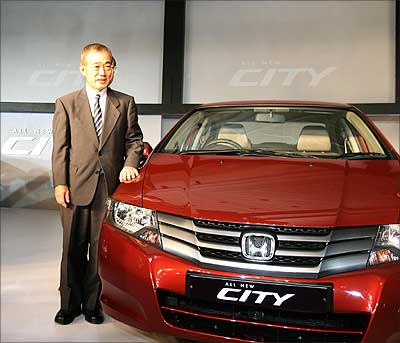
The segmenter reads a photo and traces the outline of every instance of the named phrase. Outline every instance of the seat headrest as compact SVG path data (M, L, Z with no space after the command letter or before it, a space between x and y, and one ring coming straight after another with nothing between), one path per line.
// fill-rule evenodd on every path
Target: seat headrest
M308 125L303 128L300 134L297 145L297 151L313 151L326 152L331 150L331 143L330 138L328 132L324 127L316 125Z
M228 139L236 142L239 144L244 148L248 148L252 147L247 136L244 128L242 124L236 123L226 123L220 130L218 134L218 139Z

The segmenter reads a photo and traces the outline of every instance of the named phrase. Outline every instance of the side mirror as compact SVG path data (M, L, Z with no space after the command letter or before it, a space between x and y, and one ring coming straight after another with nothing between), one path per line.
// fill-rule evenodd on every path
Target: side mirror
M144 159L147 159L153 150L153 149L149 143L147 142L142 143L144 144L143 155Z
M149 143L147 142L143 142L143 148L142 159L140 160L138 168L141 169L144 164L153 150L153 149Z

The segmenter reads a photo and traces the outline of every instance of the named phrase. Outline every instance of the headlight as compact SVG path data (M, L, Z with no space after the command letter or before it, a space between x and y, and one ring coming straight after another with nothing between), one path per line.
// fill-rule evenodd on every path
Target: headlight
M141 240L151 244L161 249L162 249L162 243L158 225L157 215L155 211L125 203L117 201L113 199L109 199L108 204L108 212L107 221L117 228Z
M370 254L368 264L372 266L384 263L395 262L400 260L400 224L393 224L391 225L381 225L378 231L374 246Z

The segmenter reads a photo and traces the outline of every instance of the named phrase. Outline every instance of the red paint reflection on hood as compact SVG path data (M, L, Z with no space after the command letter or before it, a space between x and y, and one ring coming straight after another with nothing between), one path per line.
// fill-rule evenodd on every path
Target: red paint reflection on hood
M266 157L193 155L155 154L146 167L143 191L143 206L160 211L183 216L213 220L278 225L313 226L345 226L396 223L399 218L400 199L395 194L400 191L400 169L398 160L358 160L310 159Z

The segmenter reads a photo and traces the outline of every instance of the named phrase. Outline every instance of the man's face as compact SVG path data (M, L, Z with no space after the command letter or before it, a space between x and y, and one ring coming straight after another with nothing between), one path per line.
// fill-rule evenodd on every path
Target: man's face
M96 92L98 92L109 86L112 83L114 75L114 68L112 62L112 57L105 51L97 51L93 50L87 54L85 63L80 66L80 70L82 74L86 79L86 84Z

